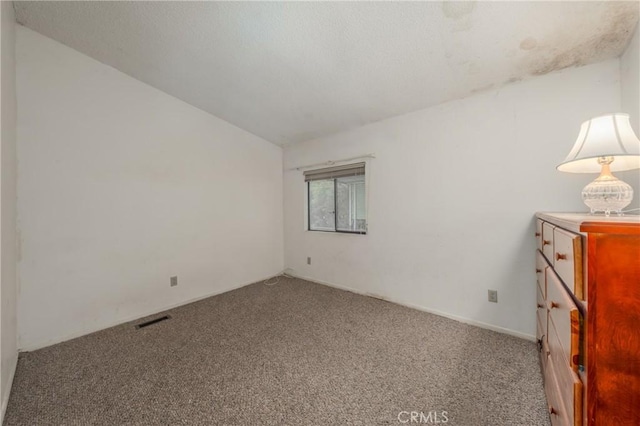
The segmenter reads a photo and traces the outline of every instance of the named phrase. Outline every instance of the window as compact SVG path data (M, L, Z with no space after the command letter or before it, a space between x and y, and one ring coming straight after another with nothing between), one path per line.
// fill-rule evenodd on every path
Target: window
M367 228L366 220L365 187L365 163L352 164L315 170L305 171L304 175L307 186L308 220L308 230L317 231L338 232L366 234Z

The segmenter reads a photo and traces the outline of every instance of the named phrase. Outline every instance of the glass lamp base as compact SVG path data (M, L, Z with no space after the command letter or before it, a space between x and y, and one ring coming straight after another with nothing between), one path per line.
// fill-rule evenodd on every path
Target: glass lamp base
M607 217L612 212L622 215L622 209L629 205L633 198L633 188L628 184L622 181L610 174L603 174L585 187L582 192L582 197L583 201L590 209L592 214L599 212L603 212Z

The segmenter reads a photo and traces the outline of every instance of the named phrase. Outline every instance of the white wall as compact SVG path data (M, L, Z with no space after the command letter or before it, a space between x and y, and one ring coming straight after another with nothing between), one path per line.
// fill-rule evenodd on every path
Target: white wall
M20 255L19 348L30 350L272 276L283 270L282 185L282 149L28 29L17 26L18 151ZM177 274L180 285L170 289L169 278Z
M599 114L618 110L620 104L619 61L615 60L551 74L409 114L382 121L329 137L285 148L285 265L294 274L402 303L529 336L535 332L534 211L585 211L580 195L581 188L596 176L557 172L554 167L563 160L575 142L582 121ZM369 234L365 236L309 232L304 230L305 187L301 172L287 170L293 167L366 154L377 154L369 165ZM498 289L499 304L487 303L487 289ZM306 265L306 256L312 257L312 265Z
M638 24L629 45L620 59L621 87L621 112L625 112L630 114L630 122L636 134L640 137L640 30ZM628 208L640 208L640 170L635 170L617 174L619 178L632 185L634 189L634 199L632 203Z
M640 30L638 25L637 25L633 36L628 46L620 59L621 77L621 97L622 111L630 114L630 121L636 133L640 136L640 40Z
M0 423L3 419L8 400L17 361L17 345L16 302L17 282L16 218L16 118L15 33L15 19L12 1L1 1L0 6L0 29L1 51L0 77L1 81L0 94L0 135L1 139L0 156L0 259L1 282L0 287L0 364L0 400L1 404Z

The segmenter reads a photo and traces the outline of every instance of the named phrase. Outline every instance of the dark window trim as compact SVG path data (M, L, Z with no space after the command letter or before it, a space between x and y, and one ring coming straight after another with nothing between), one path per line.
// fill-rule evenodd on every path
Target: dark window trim
M339 230L333 231L321 230L307 229L308 231L313 232L321 232L334 234L338 233L345 234L366 235L368 233L365 231L349 231Z
M334 231L338 232L337 221L338 221L337 214L337 210L338 206L337 201L337 179L333 177L334 189L334 210L333 215L334 213Z
M310 227L311 226L310 219L310 214L311 216L310 209L310 200L311 196L310 191L310 182L312 181L307 181L307 211L308 215L307 220L307 230L311 230Z

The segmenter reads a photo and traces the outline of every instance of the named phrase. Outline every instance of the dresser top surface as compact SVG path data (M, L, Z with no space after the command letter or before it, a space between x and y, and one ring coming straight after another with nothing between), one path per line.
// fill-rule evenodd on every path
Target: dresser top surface
M603 215L593 215L586 213L566 213L544 212L537 212L536 217L556 225L575 232L586 232L607 233L640 234L640 215L632 215L618 216L614 215L607 217Z

